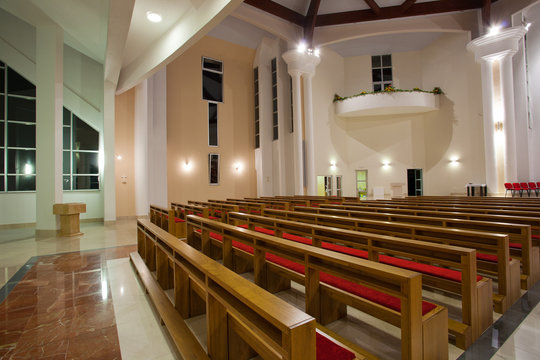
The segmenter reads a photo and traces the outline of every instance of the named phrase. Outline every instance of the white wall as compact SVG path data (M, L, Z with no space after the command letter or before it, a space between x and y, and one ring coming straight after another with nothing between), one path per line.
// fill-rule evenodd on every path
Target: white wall
M80 219L103 219L103 208L104 206L103 191L80 191L64 191L63 198L63 202L82 202L86 204L86 213L80 213Z
M393 68L396 87L407 89L417 87L428 90L439 85L446 94L440 97L440 110L431 113L396 116L377 116L353 118L340 118L334 115L333 97L335 93L346 96L365 91L371 91L371 56L344 58L330 50L324 49L313 83L313 95L316 149L316 175L343 175L344 196L355 196L355 170L367 169L370 195L374 186L384 186L387 196L391 193L390 183L406 183L406 172L408 168L424 168L424 191L426 195L437 194L464 193L466 182L484 182L482 110L480 71L471 54L467 53L465 47L469 40L468 33L444 34L430 45L420 51L393 54ZM457 156L460 160L457 166L450 166L450 158ZM382 165L383 160L389 160L391 164L388 168ZM336 170L330 168L330 161L336 161Z

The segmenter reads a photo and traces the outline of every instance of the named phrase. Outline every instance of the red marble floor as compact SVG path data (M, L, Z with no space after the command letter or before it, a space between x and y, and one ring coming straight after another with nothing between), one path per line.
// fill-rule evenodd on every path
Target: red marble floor
M45 256L39 257L32 268L28 271L0 305L0 359L120 359L121 357L113 305L107 272L106 260L128 257L129 253L136 250L136 246L125 246L109 249Z

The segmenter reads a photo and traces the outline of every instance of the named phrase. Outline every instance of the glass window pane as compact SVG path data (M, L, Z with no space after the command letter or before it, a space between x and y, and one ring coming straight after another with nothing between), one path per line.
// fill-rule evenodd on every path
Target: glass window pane
M382 89L381 84L374 84L374 90L375 92L383 90Z
M203 68L206 69L222 72L222 62L220 61L207 58L203 58Z
M27 125L26 124L10 123L8 121L8 147L36 148L36 137L35 124Z
M392 81L392 68L384 68L383 71L383 81Z
M258 107L259 105L259 96L257 95L255 95L255 106Z
M36 122L36 110L35 100L31 100L12 97L8 95L8 112L7 114L8 120L22 121L29 122Z
M273 140L277 140L278 138L278 127L273 127Z
M0 120L4 120L5 118L5 99L4 95L0 95Z
M0 176L0 191L5 191L4 185L4 181L5 177L4 176Z
M217 104L213 103L209 103L208 112L209 120L208 118L209 124L209 145L212 146L218 146L218 126L217 121L218 123L217 114Z
M211 101L222 102L222 79L223 75L221 74L211 72L207 71L203 71L203 99Z
M279 113L275 112L273 114L273 126L277 126L278 124L278 114Z
M12 69L8 67L8 93L14 95L20 95L36 97L36 89L34 85L27 80Z
M209 154L209 183L212 184L218 184L219 180L219 155L217 154Z
M274 72L272 74L272 85L276 84L277 82L277 74L278 73Z
M271 61L271 71L274 72L277 70L276 59L277 58L273 58Z
M8 176L8 191L35 191L36 176L21 175L19 176Z
M255 123L255 133L258 134L259 134L259 123L257 120Z
M71 190L71 183L70 176L63 176L63 190Z
M374 82L378 82L382 81L381 70L382 69L372 69L372 81Z
M382 66L386 67L388 66L392 66L391 57L391 55L383 55L382 58Z
M5 72L4 68L0 68L0 93L5 93L4 84L5 84L4 79L5 81Z
M255 148L259 148L260 147L260 143L259 136L256 136L255 141Z
M272 95L274 99L277 98L277 86L273 86L272 91Z
M377 55L378 56L372 56L372 68L376 68L381 67L381 57Z
M278 105L277 99L273 99L273 111L277 111Z
M71 174L70 167L71 167L70 160L70 151L63 151L63 174Z
M386 82L388 83L383 83L383 88L386 89L387 87L392 85L392 82Z
M0 122L0 147L3 147L4 145L4 130L5 124L4 122ZM2 172L1 169L0 172Z
M82 190L99 189L99 176L73 176L73 190Z
M82 120L75 115L73 115L73 150L99 150L99 132L94 129L87 124Z
M8 149L8 173L13 174L35 174L35 168L36 150L20 150Z
M63 149L68 150L70 149L71 143L71 128L69 127L63 127Z
M363 171L358 171L357 174L357 181L365 181L365 179L366 173Z
M71 125L71 112L67 109L64 106L63 111L63 125Z
M1 174L5 173L5 169L4 164L5 166L4 159L4 149L0 149L0 174Z
M73 151L73 174L98 174L98 153L93 153L79 152Z

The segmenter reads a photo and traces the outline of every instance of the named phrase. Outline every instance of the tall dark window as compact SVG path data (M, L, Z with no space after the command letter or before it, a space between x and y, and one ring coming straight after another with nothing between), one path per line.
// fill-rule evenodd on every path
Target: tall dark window
M277 140L279 136L278 133L278 111L277 78L277 67L276 58L271 60L272 83L272 94L273 128L273 140Z
M292 76L289 76L290 94L290 119L291 123L290 124L290 132L293 133L294 131L294 116L293 97L293 91Z
M376 56L372 56L372 71L373 91L383 91L387 86L391 86L393 81L392 72L392 62L391 55L378 55Z
M255 148L259 148L260 146L260 135L259 137L260 132L259 111L259 84L258 67L257 67L255 68L254 69L254 97L255 111L254 115L255 119Z
M219 104L210 102L208 104L208 122L209 138L208 142L210 146L218 146L218 114L217 110Z
M219 183L219 154L209 154L208 157L208 166L209 184L212 185L218 185Z
M63 190L82 190L99 189L99 132L90 126L76 115L64 107L63 110Z
M223 65L221 61L220 61L204 57L202 59L202 78L203 100L218 102L223 102Z
M4 63L0 61L0 191L35 191L36 175L36 132L35 128L36 118L36 90L35 86Z

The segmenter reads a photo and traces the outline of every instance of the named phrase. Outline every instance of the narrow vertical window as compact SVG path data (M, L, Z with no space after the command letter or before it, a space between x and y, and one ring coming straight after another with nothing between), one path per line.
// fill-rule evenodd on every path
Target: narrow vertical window
M221 61L220 61L204 57L202 59L202 85L203 95L202 93L203 100L218 102L223 102L223 65Z
M392 73L392 64L391 55L377 55L372 57L372 71L373 91L383 91L387 87L392 85L393 78Z
M272 94L273 128L273 140L278 140L278 106L277 83L277 67L276 58L271 60L272 83Z
M208 157L208 162L209 160L208 166L209 184L212 185L218 185L219 183L219 154L209 154Z
M293 133L294 131L294 117L293 98L293 91L292 76L289 76L290 88L290 118L291 122L290 123L290 132Z
M254 99L255 109L254 113L255 125L255 148L259 148L260 146L260 138L259 133L260 129L259 120L259 84L258 67L257 67L255 68L254 69Z
M342 195L342 175L336 175L336 195L337 197L341 197Z
M217 112L218 104L209 102L208 105L208 128L209 146L218 146L218 125Z

